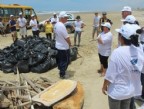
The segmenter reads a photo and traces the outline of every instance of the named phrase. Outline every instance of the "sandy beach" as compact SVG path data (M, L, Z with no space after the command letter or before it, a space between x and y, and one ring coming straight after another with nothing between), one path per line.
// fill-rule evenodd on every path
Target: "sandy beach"
M77 13L73 14L76 16L80 14L81 18L86 25L83 29L81 40L81 45L78 49L79 53L78 58L77 60L72 62L69 66L67 72L69 73L70 77L69 79L79 81L81 82L84 88L85 94L85 98L84 105L83 109L108 109L108 103L107 96L103 94L101 90L104 78L105 77L101 77L97 72L100 66L97 49L97 42L95 41L90 41L92 38L92 25L94 14L95 13ZM113 49L117 47L117 34L115 31L115 29L120 27L122 25L121 18L121 12L108 12L107 17L112 20L113 24L111 30L111 31L113 35L113 43L112 47ZM39 76L45 77L54 82L60 80L57 67L43 74L32 73L32 72L26 74L30 79L41 77ZM0 36L0 49L4 48L4 47L8 46L12 43L12 39L9 33L7 36L5 37ZM144 21L143 23L144 16L142 11L134 11L133 14L139 22L140 24L140 26L144 26ZM3 79L11 80L16 79L16 75L12 74L14 73L6 74L1 71L0 72L0 80L5 80ZM46 19L50 17L52 15L38 15L39 21L45 20ZM73 39L74 34L70 34L70 37L73 45ZM141 106L141 102L136 102L137 107ZM45 37L45 34L41 32L40 35L41 37ZM32 35L31 30L28 30L28 35ZM101 12L100 15L101 17Z

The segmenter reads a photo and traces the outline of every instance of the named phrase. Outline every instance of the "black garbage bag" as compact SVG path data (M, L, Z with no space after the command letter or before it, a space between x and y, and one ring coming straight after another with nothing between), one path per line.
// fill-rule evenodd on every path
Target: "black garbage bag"
M23 60L21 61L19 61L16 66L18 69L20 74L21 73L27 73L31 70L30 69L27 61Z
M23 56L24 52L22 49L17 49L17 53L15 55L16 59L19 60L23 60L23 59L24 54Z
M45 47L44 44L40 43L34 47L33 50L36 52L40 52L45 54L48 53L48 48Z
M31 71L35 73L43 73L48 71L51 67L51 59L49 58L42 63L36 66L31 67Z
M30 66L34 66L39 64L45 60L46 59L46 55L42 53L38 52L35 53L35 52L32 54L31 55L29 58L29 64Z
M14 43L15 46L20 46L18 47L24 48L26 42L24 41L26 40L16 40Z
M17 63L17 59L15 58L14 54L10 54L10 56L9 56L4 60L6 60L10 63L12 64L16 64Z
M58 51L50 48L49 50L48 48L48 56L51 57L55 58L57 55Z
M3 53L7 54L10 53L10 49L12 48L9 47L7 47L3 49Z
M73 61L77 59L78 49L77 47L74 47L70 49L70 60Z
M0 70L2 70L3 61L0 61Z
M57 67L56 58L51 58L51 69Z
M14 70L14 64L12 64L9 62L5 60L4 60L2 64L2 71L5 73L12 73Z

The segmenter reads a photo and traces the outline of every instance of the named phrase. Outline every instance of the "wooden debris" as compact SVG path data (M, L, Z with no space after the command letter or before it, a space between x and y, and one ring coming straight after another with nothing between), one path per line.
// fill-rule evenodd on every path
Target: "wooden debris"
M46 78L42 78L44 79L39 78L36 80L30 80L30 79L26 77L27 76L23 74L19 74L18 70L17 73L17 79L16 81L12 81L4 80L5 81L0 80L0 109L2 108L15 109L34 109L35 105L39 104L32 101L32 97L36 95L45 89L52 84L48 83L51 81ZM41 105L40 104L39 109L42 109L43 105Z

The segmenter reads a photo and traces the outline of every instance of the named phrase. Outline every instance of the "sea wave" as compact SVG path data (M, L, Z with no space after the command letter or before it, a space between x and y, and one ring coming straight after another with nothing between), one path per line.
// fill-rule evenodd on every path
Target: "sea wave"
M57 14L61 11L39 11L35 13L40 14L50 14L57 13ZM65 11L68 13L76 13L83 12L87 12L85 11Z

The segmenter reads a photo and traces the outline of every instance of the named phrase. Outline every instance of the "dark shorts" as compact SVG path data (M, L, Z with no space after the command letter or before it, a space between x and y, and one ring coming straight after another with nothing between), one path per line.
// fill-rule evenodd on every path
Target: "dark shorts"
M102 56L100 53L99 55L100 63L102 64L105 69L107 69L108 65L108 60L109 56Z

